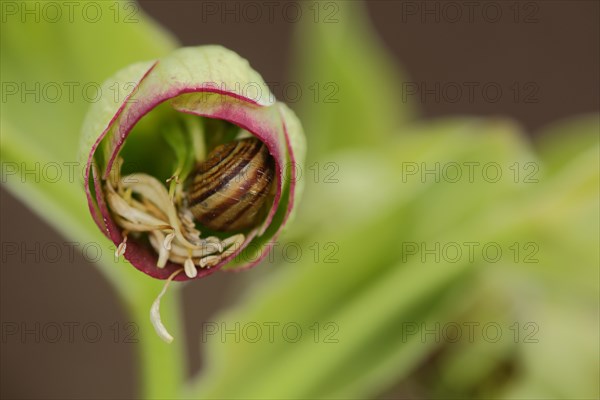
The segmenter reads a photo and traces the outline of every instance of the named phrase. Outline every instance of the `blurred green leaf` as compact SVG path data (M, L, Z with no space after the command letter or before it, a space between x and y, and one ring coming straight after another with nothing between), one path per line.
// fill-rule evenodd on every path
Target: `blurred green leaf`
M3 184L42 218L48 221L63 235L78 241L102 243L102 248L109 248L108 242L91 220L82 186L82 165L77 158L82 123L88 107L99 99L102 82L117 70L134 62L154 59L170 51L177 44L168 34L142 14L138 5L132 2L90 2L90 7L99 13L93 17L80 11L88 5L78 1L76 11L69 15L65 7L61 18L54 22L44 18L36 22L35 15L22 19L20 13L4 15L0 30L2 93L2 113L0 117L2 176ZM176 347L164 345L155 335L148 319L149 306L162 285L137 272L125 263L113 261L111 253L104 252L99 270L115 285L132 319L139 327L139 353L143 394L150 397L170 397L180 387L182 376L181 354ZM177 317L177 293L173 293L162 307ZM18 9L44 6L44 2L11 2ZM59 177L47 178L43 172L48 165L59 170ZM179 329L177 321L167 321L175 332Z
M529 160L533 158L514 125L504 121L466 120L426 122L409 129L403 138L375 151L354 151L351 156L331 157L339 163L339 171L359 171L368 164L379 165L366 171L382 172L382 175L340 175L340 180L330 188L312 187L328 216L320 215L325 222L298 236L301 249L332 243L338 263L329 263L322 259L313 260L313 254L306 254L299 262L286 267L266 283L261 284L235 309L220 319L222 329L231 328L236 324L277 322L280 328L291 321L302 326L303 337L298 342L288 343L279 335L274 343L264 336L257 342L222 340L220 335L208 338L208 368L195 395L214 398L373 397L415 368L438 345L403 337L405 324L419 325L426 321L451 321L461 307L462 299L456 294L477 266L483 266L480 255L471 263L465 257L457 263L442 260L427 262L407 250L406 243L434 245L440 243L478 241L483 243L509 235L528 222L519 210L528 188L508 177L492 183L480 178L470 183L467 178L458 182L436 181L435 177L402 176L407 163L431 166L451 163L497 163L506 168L518 160ZM339 328L339 343L315 342L311 328L316 323L323 328L329 321ZM337 209L325 205L342 198L345 204ZM308 193L304 206L316 211ZM376 212L363 212L374 199ZM367 187L376 190L377 194L364 196Z
M365 5L358 2L327 2L331 14L320 16L318 24L306 17L296 35L295 75L307 90L301 100L301 117L309 139L309 164L300 179L306 184L306 193L295 227L288 235L304 252L300 261L286 266L277 258L277 271L254 285L238 305L216 319L218 333L202 332L207 348L206 367L184 394L191 398L328 398L375 397L403 380L421 389L425 398L452 393L459 398L598 398L598 310L599 175L598 114L556 123L541 133L533 151L517 126L507 121L460 118L411 123L412 107L401 98L402 77L366 19ZM3 22L0 33L3 110L1 117L3 180L8 188L66 236L107 243L90 218L78 178L21 180L24 171L34 166L57 162L63 172L73 170L83 117L101 82L128 63L155 59L173 49L174 41L137 11L134 23L114 22L115 5L126 11L127 3L98 3L105 18L93 24L76 14L76 21L22 23L18 16ZM144 398L174 398L183 380L182 349L158 342L147 318L148 308L160 284L105 255L101 270L114 283L138 326ZM501 343L462 343L454 347L442 341L424 340L425 328L451 321L484 321L492 318L502 324L534 322L539 327L538 342L511 341L505 336ZM464 242L533 243L539 247L535 262L488 262L478 253L474 260L424 260L404 245ZM453 164L477 163L475 181L439 179L440 169ZM171 293L163 306L169 330L180 330L176 293ZM263 334L255 343L221 335L226 328L243 335L256 323ZM481 168L496 163L504 174L497 179L485 180ZM496 376L506 363L515 370L504 382Z
M366 4L359 1L332 1L313 7L321 12L303 19L295 32L295 51L292 76L301 83L301 87L308 88L302 97L298 109L308 140L310 161L337 149L378 145L396 133L401 125L412 118L413 107L402 98L402 83L404 75L378 37L367 16Z
M79 237L84 229L90 237L102 237L90 218L81 183L83 166L77 157L83 118L89 106L100 99L102 82L116 70L135 61L153 59L175 47L173 39L141 13L136 3L91 3L98 8L100 17L97 22L90 22L83 13L66 14L55 22L44 19L36 22L32 17L23 22L20 14L8 15L1 26L0 45L4 54L0 62L3 91L3 111L0 119L2 134L1 156L3 164L3 181L6 187L42 217L50 222L66 237ZM114 22L116 6L124 10L135 10L131 24L122 16L118 23ZM59 169L59 179L45 179L41 171L50 164ZM18 10L25 7L26 2L14 2ZM26 175L31 169L38 173Z
M538 150L548 172L556 172L567 163L571 161L575 156L588 149L597 145L600 137L600 114L590 114L588 115L574 117L552 123L544 128L536 134Z
M597 356L598 350L598 299L600 295L598 275L599 255L596 250L600 237L599 193L600 175L597 118L587 116L555 124L550 130L551 134L541 134L538 145L545 163L540 163L536 179L520 202L521 215L526 215L527 223L505 236L504 240L518 245L519 253L512 244L509 257L478 271L475 283L465 296L472 299L472 306L460 319L481 324L495 320L504 331L499 343L482 340L481 336L476 336L476 341L449 346L443 357L427 369L438 373L424 380L425 373L412 377L413 382L420 382L432 390L431 397L451 396L461 398L597 398L599 393Z
M546 286L551 287L556 295L573 296L587 302L596 300L600 294L600 283L598 279L598 265L600 265L600 255L595 249L600 241L600 211L598 206L600 189L600 145L598 116L585 116L558 123L539 136L540 141L537 145L540 149L540 178L538 183L532 184L535 190L531 191L528 200L528 211L531 221L514 239L526 238L539 246L539 254L535 257L539 262L514 265L515 269L533 279L539 280Z
M105 3L91 2L99 11L100 19L96 22L84 19L85 13L75 11L71 18L66 14L55 23L43 18L38 22L28 17L24 23L19 14L5 16L8 21L2 24L0 44L3 50L1 66L4 95L2 121L10 123L30 141L62 161L66 160L73 161L79 144L79 135L85 113L90 105L99 99L100 84L117 70L135 62L154 59L170 51L177 44L168 34L142 14L137 3ZM135 10L131 22L122 15L115 24L115 10L120 8L122 14L127 10ZM17 7L23 8L27 2L17 3ZM16 85L18 92L11 94Z
M600 351L598 340L598 310L582 309L578 303L572 303L565 299L557 301L546 298L530 307L539 327L535 342L521 343L520 374L501 394L504 399L518 398L527 399L552 398L569 398L594 399L600 396L599 369L597 356Z

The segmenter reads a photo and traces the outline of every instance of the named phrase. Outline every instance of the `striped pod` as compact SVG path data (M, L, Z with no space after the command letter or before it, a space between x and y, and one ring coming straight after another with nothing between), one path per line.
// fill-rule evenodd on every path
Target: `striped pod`
M235 231L247 229L257 224L261 209L271 188L274 177L274 160L269 153L267 148L258 138L248 138L220 145L209 154L206 160L198 165L188 191L188 207L197 221L207 228L217 231Z

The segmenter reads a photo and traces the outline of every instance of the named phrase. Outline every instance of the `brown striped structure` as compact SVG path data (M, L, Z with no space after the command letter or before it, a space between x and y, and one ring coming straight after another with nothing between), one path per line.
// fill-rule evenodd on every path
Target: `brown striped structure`
M208 229L225 232L245 230L256 225L266 199L271 188L275 173L275 162L264 143L256 138L246 138L221 145L215 148L208 156L206 160L197 166L191 183L188 189L188 206L195 219Z

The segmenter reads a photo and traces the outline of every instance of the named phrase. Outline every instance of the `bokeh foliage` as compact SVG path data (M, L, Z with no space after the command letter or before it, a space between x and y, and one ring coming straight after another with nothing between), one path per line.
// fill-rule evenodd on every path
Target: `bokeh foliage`
M402 103L398 89L404 77L378 40L359 2L340 2L339 24L302 23L295 33L294 79L299 82L336 82L339 102L324 104L306 96L297 109L307 134L309 163L336 165L336 183L313 182L305 170L305 194L295 220L283 240L294 241L304 250L314 244L335 243L337 264L306 254L296 263L279 262L248 273L257 276L237 304L213 320L232 328L237 323L299 323L303 334L298 342L262 338L255 343L222 339L212 335L204 346L207 356L200 375L188 383L181 382L184 350L158 342L147 321L147 310L160 284L108 259L99 268L118 290L133 321L140 323L140 366L143 378L140 396L151 398L370 398L391 393L395 396L433 398L598 398L599 196L599 116L591 115L553 124L531 142L514 121L470 117L418 120L413 105ZM166 54L177 44L156 25L140 16L139 24L94 24L1 24L2 82L100 82L125 65ZM74 162L86 103L26 103L14 99L3 103L1 162ZM7 176L7 187L66 236L99 241L108 245L89 218L82 190L78 185L26 184ZM506 254L492 263L479 251L454 263L443 258L438 262L407 251L406 242L429 245L464 242L497 243L505 250L515 243L537 245L536 262ZM490 163L501 165L504 175L496 183L480 179L453 182L406 174L407 165ZM503 333L496 343L475 334L475 340L444 341L423 330L450 323L483 325L492 322L502 327ZM536 181L527 182L508 173L513 164L537 166ZM178 327L175 291L165 312L169 327ZM323 340L334 328L336 343Z

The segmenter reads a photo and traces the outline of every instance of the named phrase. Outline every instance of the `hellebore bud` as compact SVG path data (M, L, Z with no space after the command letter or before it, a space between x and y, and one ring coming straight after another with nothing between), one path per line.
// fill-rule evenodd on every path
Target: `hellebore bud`
M269 247L291 215L301 189L296 177L297 167L304 161L305 141L301 126L294 113L284 104L276 101L263 80L242 57L220 46L203 46L191 48L181 48L159 60L131 65L103 84L102 98L92 106L84 122L81 150L86 166L84 184L91 214L102 232L115 243L117 255L125 257L135 268L155 278L181 281L205 277L220 269L239 269L254 266L268 253ZM259 256L242 255L259 249Z

